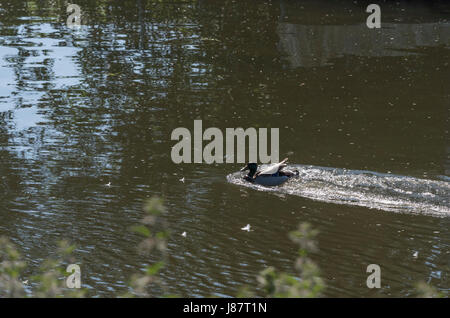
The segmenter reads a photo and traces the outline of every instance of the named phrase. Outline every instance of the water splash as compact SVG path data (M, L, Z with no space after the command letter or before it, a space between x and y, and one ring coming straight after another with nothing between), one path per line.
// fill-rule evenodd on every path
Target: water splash
M450 216L450 183L445 181L422 179L412 177L361 170L353 170L305 165L290 165L288 169L298 169L300 174L299 178L293 178L281 186L275 187L267 187L249 183L242 179L242 174L237 172L227 176L228 182L253 188L257 190L290 194L319 201L340 204L354 205L394 212L424 214L442 217Z

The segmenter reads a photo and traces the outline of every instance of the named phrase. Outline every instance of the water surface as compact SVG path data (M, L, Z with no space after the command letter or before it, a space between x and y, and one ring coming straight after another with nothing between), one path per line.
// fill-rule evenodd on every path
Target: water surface
M341 297L413 296L415 282L426 281L448 296L450 259L449 206L450 147L448 138L449 116L450 6L444 2L382 2L382 30L367 30L365 4L358 1L194 1L163 3L147 1L77 1L83 12L83 27L73 30L66 27L66 8L62 2L0 0L0 233L15 242L29 265L23 279L33 276L43 259L53 256L57 240L65 238L78 245L74 255L82 268L82 282L92 297L115 296L124 291L130 276L158 258L140 256L135 248L140 239L128 230L143 216L142 201L155 194L163 197L169 210L164 217L173 234L169 242L169 261L162 274L170 292L185 296L234 296L243 284L255 286L257 273L269 265L292 273L297 248L286 235L300 222L309 222L321 232L317 238L320 251L311 256L321 269L327 288L324 296ZM174 164L170 157L172 130L180 126L192 130L195 118L203 120L203 127L280 127L280 157L288 157L301 171L301 178L273 192L228 182L227 176L239 170L240 164ZM380 264L382 272L382 289L374 290L366 288L367 264ZM252 232L239 230L250 223Z

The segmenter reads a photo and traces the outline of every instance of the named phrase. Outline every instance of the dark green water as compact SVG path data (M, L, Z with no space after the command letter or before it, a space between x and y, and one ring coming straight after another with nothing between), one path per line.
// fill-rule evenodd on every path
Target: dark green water
M82 272L82 282L92 296L114 296L123 292L130 275L156 259L139 256L135 248L140 239L128 230L143 216L142 201L155 194L163 197L169 210L165 218L173 234L169 242L169 261L162 274L170 292L185 296L234 296L243 284L256 285L256 274L269 265L292 273L296 249L286 235L300 222L308 221L321 232L318 237L319 252L313 255L327 285L325 296L350 297L411 296L416 282L427 281L448 296L450 260L450 161L449 126L450 92L450 5L443 2L381 2L382 28L378 30L366 28L366 4L359 1L192 1L162 4L149 1L76 1L83 11L83 27L73 30L66 27L66 4L62 1L0 1L0 234L16 243L30 266L25 274L32 276L42 260L54 255L56 241L65 238L78 245L75 255ZM261 191L226 178L242 166L238 164L174 164L171 159L171 131L179 126L193 130L193 120L201 118L204 127L275 127L280 129L280 158L289 157L291 163L307 166L302 181L274 191ZM381 290L366 288L366 266L373 263L381 265ZM240 231L247 224L251 224L252 232Z

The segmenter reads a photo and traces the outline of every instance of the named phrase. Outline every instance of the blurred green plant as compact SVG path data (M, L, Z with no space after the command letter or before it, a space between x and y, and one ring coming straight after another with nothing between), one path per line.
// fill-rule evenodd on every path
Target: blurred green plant
M0 298L8 298L25 297L25 292L24 285L20 279L20 275L23 270L26 266L26 263L22 261L19 252L15 248L13 244L6 238L2 237L0 240Z
M138 251L146 256L151 253L160 254L161 260L145 267L143 273L136 274L131 277L130 286L130 291L123 295L123 297L150 297L149 289L153 286L161 288L165 297L172 296L167 294L167 289L161 279L159 274L161 270L165 265L167 258L167 241L170 235L167 225L160 216L165 213L166 209L161 198L157 197L153 197L144 204L144 210L146 214L139 225L133 226L131 230L144 238L138 246ZM156 231L157 226L163 230ZM161 225L157 224L159 222L163 223Z
M66 279L71 273L66 272L66 265L76 263L72 254L76 247L65 241L58 242L57 259L51 258L44 260L37 275L32 276L29 283L21 280L21 275L26 267L26 263L21 260L20 254L13 244L7 239L2 237L0 241L0 297L32 297L45 298L66 297L77 298L86 296L86 289L71 289L66 287ZM167 256L167 241L169 234L166 223L158 217L166 211L161 198L153 197L144 204L145 217L141 220L141 224L133 227L132 231L144 237L138 247L139 252L145 255L155 252L160 253L162 260L146 267L143 273L132 275L129 287L130 291L123 297L149 297L150 285L154 284L162 289L166 297L175 296L167 294L166 289L159 276L160 271L164 267ZM160 231L153 231L159 225L164 228ZM25 285L31 284L27 295ZM157 224L160 221L162 225Z
M70 289L66 287L66 277L70 275L65 269L68 264L74 264L73 252L76 247L63 240L58 243L57 258L45 260L42 264L38 275L32 276L29 288L24 288L28 283L22 281L21 276L27 264L22 260L20 254L11 242L3 236L0 240L0 297L85 297L87 292L85 289ZM321 297L325 286L318 267L308 256L318 250L315 239L318 233L309 223L301 223L296 230L289 233L289 238L299 246L298 255L294 264L296 275L279 272L273 267L269 267L261 271L256 278L260 288L257 295L249 286L243 286L236 297L246 298L260 296L271 298L302 298ZM162 198L153 197L144 204L145 215L139 224L130 229L144 238L138 246L138 251L147 256L151 253L153 257L161 260L145 267L142 272L132 276L126 293L121 297L151 297L150 290L155 287L163 291L163 297L178 297L167 293L167 288L160 277L160 273L167 261L167 242L170 235L167 225L161 216L166 210ZM444 297L444 295L428 284L422 282L416 285L417 296L423 298Z
M69 297L72 298L83 298L87 292L85 289L67 288L66 283L66 278L72 273L66 272L66 266L69 264L74 264L75 260L73 256L73 251L75 250L76 246L64 240L58 242L57 254L57 258L54 259L50 258L44 261L41 267L41 273L32 277L32 281L36 283L37 287L35 291L33 291L33 297L44 298Z
M61 241L58 243L57 258L44 260L41 266L40 271L37 275L32 276L30 280L22 281L21 276L26 267L26 263L21 260L20 254L12 243L7 239L3 237L0 240L0 297L16 298L25 297L35 297L39 298L62 297L80 298L85 296L86 289L70 289L66 287L66 279L61 279L71 274L66 272L65 265L75 263L72 254L75 248L75 245L71 245L66 241ZM29 285L28 294L24 285Z
M417 294L417 298L443 298L445 297L443 293L439 292L437 289L430 285L424 282L418 282L415 287Z
M269 267L260 272L257 277L257 281L263 292L262 296L269 298L305 298L320 297L322 290L326 287L320 276L320 272L318 267L309 257L309 253L317 251L317 247L315 241L318 231L313 229L309 223L300 223L298 229L289 233L290 239L299 246L298 255L294 265L299 277L282 272L280 273L273 267ZM256 294L250 291L248 287L243 287L237 297L252 297Z

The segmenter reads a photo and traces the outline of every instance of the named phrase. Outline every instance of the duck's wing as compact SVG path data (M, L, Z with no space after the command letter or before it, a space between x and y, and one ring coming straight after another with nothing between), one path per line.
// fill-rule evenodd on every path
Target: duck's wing
M257 176L266 175L271 175L276 173L285 167L286 167L285 161L286 163L288 159L287 158L282 161L282 162L274 164L262 170L256 174Z

